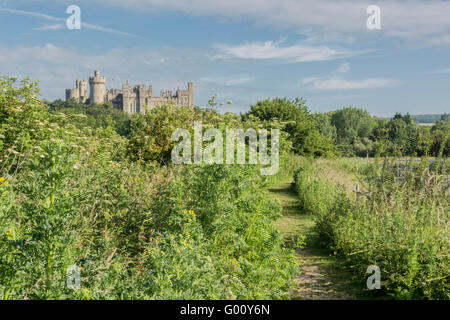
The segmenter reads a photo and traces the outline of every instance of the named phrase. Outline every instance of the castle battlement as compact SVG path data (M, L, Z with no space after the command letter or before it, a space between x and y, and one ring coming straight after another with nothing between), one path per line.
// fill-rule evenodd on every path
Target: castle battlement
M188 82L188 90L180 90L179 87L174 95L171 91L161 91L159 96L153 96L153 88L150 84L147 91L146 84L138 84L134 86L130 86L127 79L126 84L122 84L122 89L112 89L106 90L106 78L100 75L100 71L96 70L93 77L89 77L90 93L89 98L87 98L87 84L86 80L76 79L76 88L72 89L66 89L66 100L74 99L78 102L83 103L92 104L108 102L112 102L113 106L126 112L132 114L138 112L145 112L145 105L150 109L158 105L163 104L168 102L172 102L180 106L194 106L193 89L193 82Z

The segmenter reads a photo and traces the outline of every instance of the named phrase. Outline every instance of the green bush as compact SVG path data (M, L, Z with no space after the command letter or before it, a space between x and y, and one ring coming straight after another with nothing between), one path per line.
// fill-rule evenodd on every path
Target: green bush
M305 210L314 214L316 219L316 228L322 241L350 268L362 279L366 277L365 273L368 265L376 265L380 267L382 275L382 288L384 293L398 299L450 299L450 290L448 279L450 273L448 220L450 216L448 199L449 186L445 167L439 166L433 169L428 169L428 161L424 160L421 164L410 164L399 178L397 167L386 161L383 166L377 169L370 165L360 171L365 173L367 193L356 198L350 197L340 186L330 186L329 182L322 181L317 164L311 164L296 172L296 187L300 200Z
M329 182L318 178L319 173L322 169L314 165L310 162L297 170L294 174L294 185L299 198L299 204L304 212L315 216L322 215L328 212L333 203L334 191L334 186Z
M251 299L286 298L297 269L294 251L282 248L283 240L272 224L282 211L278 203L268 199L263 179L257 166L236 166L209 165L183 167L159 166L144 158L129 159L130 140L118 134L114 127L71 121L80 115L48 110L36 97L38 91L34 83L24 81L18 86L14 79L6 78L0 82L0 148L1 152L0 165L0 294L3 299ZM139 122L133 122L131 141L149 130L148 125L162 121L168 108L160 108L144 120L144 129L138 128ZM74 265L81 269L81 288L70 289L67 284L68 268ZM208 124L219 123L223 120L234 122L233 117L221 117L216 112L195 110ZM157 153L163 151L153 146ZM181 124L174 120L173 125Z
M191 166L184 168L179 179L174 179L165 194L158 197L155 212L157 216L155 222L162 233L161 238L169 240L162 242L170 248L178 248L179 254L172 253L167 257L173 261L171 268L161 262L151 261L151 269L166 277L166 280L156 283L169 291L162 293L157 289L156 297L176 296L180 298L227 299L266 299L287 297L286 293L296 272L295 255L291 250L281 249L283 240L279 232L274 229L272 222L280 216L281 209L278 203L267 198L262 179L257 177L257 168L237 165L227 166L212 165L199 167ZM182 284L194 284L202 287L192 297ZM159 256L164 255L159 247L152 250ZM183 254L191 254L190 258L184 258ZM189 264L182 263L191 259ZM177 282L169 281L173 277ZM153 281L159 279L152 276Z

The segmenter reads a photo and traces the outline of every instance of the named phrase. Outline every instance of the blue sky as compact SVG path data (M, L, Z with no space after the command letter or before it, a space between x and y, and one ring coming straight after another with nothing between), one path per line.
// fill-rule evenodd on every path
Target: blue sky
M153 84L154 92L186 87L189 80L194 82L196 104L202 106L217 92L219 101L232 100L234 104L222 106L223 111L243 112L258 100L270 97L303 97L312 111L328 111L347 106L364 108L374 115L390 116L397 112L416 114L450 112L450 1L431 0L427 1L412 0L408 1L322 0L301 1L291 0L147 0L90 0L68 1L0 0L0 74L39 79L43 99L64 99L65 88L73 88L76 77L86 79L98 68L107 78L107 87L120 87L122 82ZM82 26L80 30L69 30L66 26L66 7L74 4L80 6ZM369 5L378 5L381 10L381 30L368 30L366 9Z

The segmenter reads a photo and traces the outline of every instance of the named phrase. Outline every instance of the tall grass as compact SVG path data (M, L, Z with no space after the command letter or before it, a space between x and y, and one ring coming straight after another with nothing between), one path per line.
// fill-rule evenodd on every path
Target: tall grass
M341 175L351 172L358 172L362 192L356 196L338 183L339 179L334 181L320 172L332 170L336 163L330 167L319 162L310 163L295 173L296 188L302 205L307 212L315 215L317 230L323 242L351 269L362 279L366 277L365 273L368 265L378 265L382 273L382 292L395 298L408 299L418 298L425 299L450 299L450 291L448 280L450 274L449 217L450 219L448 170L445 166L430 169L426 160L417 164L411 163L400 177L395 162L386 160L381 166L372 165L361 167L358 163L347 160L340 160Z

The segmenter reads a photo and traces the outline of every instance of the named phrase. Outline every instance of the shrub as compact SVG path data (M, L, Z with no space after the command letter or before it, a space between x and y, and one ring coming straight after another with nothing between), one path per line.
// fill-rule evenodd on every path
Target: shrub
M317 230L323 242L364 280L366 270L369 265L378 265L382 273L382 286L384 293L399 299L450 299L448 277L450 273L448 231L449 209L448 197L449 187L445 164L430 169L426 159L417 165L411 164L405 168L404 173L399 178L397 167L387 161L377 171L372 164L361 171L366 173L368 193L356 199L337 186L327 188L328 194L320 190L318 182L323 178L318 172L317 164L311 164L305 169L297 171L296 180L296 188L304 208L315 214Z

